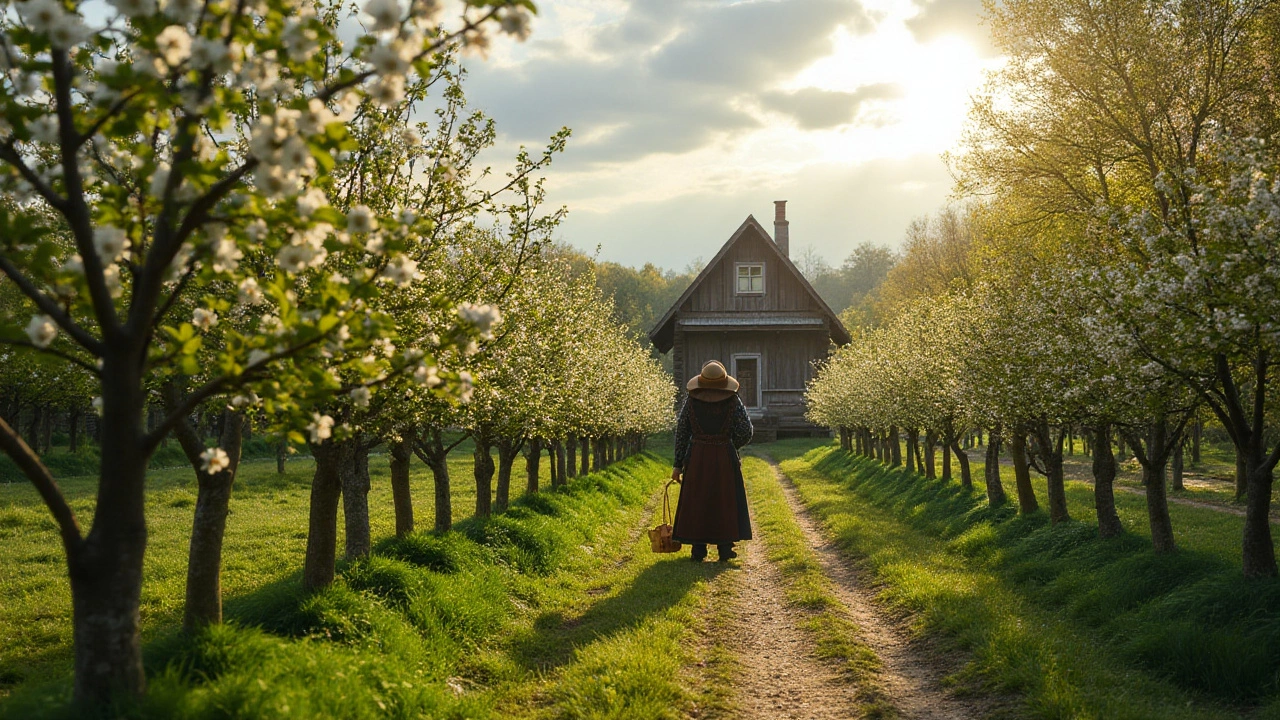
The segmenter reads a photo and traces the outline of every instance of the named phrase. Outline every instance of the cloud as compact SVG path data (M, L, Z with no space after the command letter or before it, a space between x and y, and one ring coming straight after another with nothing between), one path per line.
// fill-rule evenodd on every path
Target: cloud
M760 95L760 103L765 109L792 117L803 130L825 129L852 122L856 119L862 106L871 101L896 98L902 96L902 88L894 83L877 83L859 88L853 92L828 91L815 88L804 88L790 92L768 91Z
M751 102L741 101L773 88L831 50L831 37L838 26L866 30L870 22L862 7L852 0L751 1L729 4L704 0L634 0L616 21L592 27L583 52L563 42L547 41L532 46L530 56L514 65L471 64L468 91L477 105L499 120L499 130L516 141L537 141L566 124L587 142L572 141L560 167L569 169L600 163L623 162L651 154L682 153L760 127Z
M722 190L687 193L661 201L633 203L603 212L576 211L570 198L570 214L560 230L560 237L591 253L599 245L601 258L637 266L649 261L664 267L682 268L694 257L710 258L750 213L770 231L774 200L787 199L792 249L813 245L830 263L837 264L862 241L893 247L899 246L908 222L946 203L953 182L940 158L928 153L903 159L877 160L854 166L830 164L809 166L791 175L744 178Z
M918 41L927 42L944 35L955 34L963 36L969 40L980 54L986 57L992 57L999 54L991 40L989 31L983 21L984 13L983 0L912 0L919 10L916 15L906 20L906 25Z

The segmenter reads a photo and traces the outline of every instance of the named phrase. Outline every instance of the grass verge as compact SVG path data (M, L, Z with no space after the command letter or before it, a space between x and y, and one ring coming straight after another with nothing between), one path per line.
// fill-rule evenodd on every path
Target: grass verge
M1183 508L1175 519L1183 549L1170 557L1153 554L1136 518L1142 498L1117 498L1129 532L1115 540L1099 541L1093 522L1072 521L1052 527L1042 513L1019 518L1011 508L987 509L983 495L848 455L829 445L815 449L812 443L782 443L771 448L809 506L844 550L865 564L884 585L884 600L912 612L921 631L949 636L974 654L966 675L998 690L1019 692L1026 700L1024 716L1051 718L1174 718L1277 717L1276 686L1280 654L1280 582L1243 582L1237 566L1224 556L1226 523L1239 520L1208 510ZM1083 515L1084 488L1072 487L1069 495L1077 515Z
M153 630L145 653L152 687L144 702L112 709L113 716L144 718L382 718L386 717L479 718L519 715L574 717L674 717L700 696L677 671L684 663L709 570L649 555L635 529L652 518L651 498L670 465L648 453L569 483L566 487L521 498L507 514L486 520L467 519L445 534L424 533L380 542L371 558L342 567L339 581L325 592L303 595L295 575L282 574L228 601L228 623L187 638L167 624ZM72 718L67 678L22 684L0 707L0 718Z

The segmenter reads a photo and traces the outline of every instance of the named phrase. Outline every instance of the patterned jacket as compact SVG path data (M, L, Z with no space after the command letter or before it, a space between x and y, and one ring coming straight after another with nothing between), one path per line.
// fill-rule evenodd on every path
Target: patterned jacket
M691 400L687 396L680 411L675 433L675 449L674 466L682 470L686 469L692 450L693 429ZM730 413L728 433L730 440L735 449L748 445L753 436L753 425L741 400L737 395L724 402L734 403Z

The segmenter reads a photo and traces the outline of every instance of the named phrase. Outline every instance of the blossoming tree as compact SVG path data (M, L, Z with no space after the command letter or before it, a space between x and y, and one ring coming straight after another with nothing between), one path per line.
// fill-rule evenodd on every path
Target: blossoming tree
M30 478L58 523L68 561L73 600L76 697L82 703L104 702L114 693L144 692L138 609L146 535L144 492L146 461L160 442L194 407L215 396L249 389L271 412L299 414L340 383L317 357L344 330L369 342L395 335L395 320L368 305L382 287L376 278L404 279L403 238L430 231L423 219L388 213L377 218L382 246L360 231L372 218L329 209L324 189L336 158L350 147L347 114L366 97L385 104L400 101L409 74L428 74L434 52L458 40L483 48L492 23L520 36L528 32L528 2L472 0L456 20L443 19L439 2L373 0L364 7L369 32L348 45L339 39L340 12L288 0L213 2L117 0L100 23L90 24L77 5L48 0L26 0L3 19L0 145L4 190L18 201L0 213L0 270L30 303L27 317L6 316L6 325L24 330L29 348L61 357L95 374L101 387L102 463L94 522L86 534L41 460L7 424L0 424L0 445ZM245 301L268 304L251 328L226 333L211 365L197 361L208 333L234 308L223 287L232 286ZM201 377L152 430L143 425L147 381ZM413 374L429 357L400 354L390 365L353 362L347 369L364 383L394 372ZM321 271L346 259L365 270L338 278ZM245 261L251 250L273 259L266 275ZM209 452L207 470L226 470L223 454ZM316 417L312 434L332 433L331 421ZM75 252L64 255L56 234L69 235Z

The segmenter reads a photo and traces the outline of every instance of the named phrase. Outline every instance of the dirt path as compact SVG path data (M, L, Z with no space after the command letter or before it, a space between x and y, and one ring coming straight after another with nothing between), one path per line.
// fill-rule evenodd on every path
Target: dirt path
M862 639L880 658L882 665L879 675L880 689L901 717L922 720L963 720L988 716L993 708L983 706L983 702L969 698L959 698L949 692L941 679L959 668L955 657L948 662L944 654L932 652L924 642L912 641L902 622L890 618L855 571L838 553L837 549L820 534L816 523L804 506L793 484L771 458L763 457L774 470L792 511L810 546L815 551L825 573L834 582L836 594L860 629ZM838 717L815 714L798 717Z
M727 650L736 656L739 667L735 677L735 702L738 712L734 717L746 720L834 720L859 717L856 687L843 682L836 671L812 656L812 640L801 625L806 616L804 612L789 606L786 599L786 585L777 568L766 559L761 542L747 542L739 546L742 550L741 574L736 579L728 627L723 641Z

